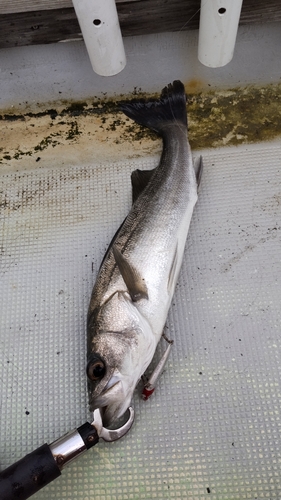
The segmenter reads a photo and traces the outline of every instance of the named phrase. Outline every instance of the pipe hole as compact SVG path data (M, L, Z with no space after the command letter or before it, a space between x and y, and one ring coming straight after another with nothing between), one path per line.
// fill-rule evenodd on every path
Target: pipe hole
M95 19L94 18L93 23L96 27L99 27L101 24L101 20L99 19Z
M226 8L219 8L218 11L219 14L221 15L225 14L226 10Z

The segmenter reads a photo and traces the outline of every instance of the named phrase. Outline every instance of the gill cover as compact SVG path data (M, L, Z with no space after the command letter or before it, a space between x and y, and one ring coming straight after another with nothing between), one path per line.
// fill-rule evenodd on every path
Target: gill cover
M87 368L90 410L93 411L97 408L103 408L103 420L106 426L122 415L127 409L130 404L136 384L150 362L156 347L156 341L149 323L140 313L127 291L113 293L109 300L101 308L95 321L96 334L91 342Z

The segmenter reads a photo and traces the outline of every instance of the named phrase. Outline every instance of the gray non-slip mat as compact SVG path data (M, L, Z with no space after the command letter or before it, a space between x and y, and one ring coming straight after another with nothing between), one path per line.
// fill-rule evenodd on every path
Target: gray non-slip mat
M281 251L280 239L281 203L281 145L276 142L203 152L205 168L197 204L192 221L181 274L169 315L166 332L175 342L165 371L152 398L145 403L140 398L140 386L136 391L133 403L136 411L136 422L126 437L114 443L101 443L67 468L61 477L33 497L38 499L121 500L154 499L281 500L280 471L280 417L281 395L280 353ZM146 158L125 164L85 165L73 167L41 169L2 175L0 195L1 216L0 387L0 464L1 470L45 442L49 443L89 418L85 375L86 353L85 321L91 290L101 259L112 236L129 209L131 201L130 172L136 168L148 168L158 163L158 158Z

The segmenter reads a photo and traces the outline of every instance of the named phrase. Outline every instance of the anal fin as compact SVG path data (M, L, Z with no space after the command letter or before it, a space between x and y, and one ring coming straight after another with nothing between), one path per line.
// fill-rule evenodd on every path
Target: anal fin
M121 275L126 285L132 300L135 302L143 298L148 299L148 293L146 285L144 281L140 276L137 270L133 267L114 244L112 248L115 260Z

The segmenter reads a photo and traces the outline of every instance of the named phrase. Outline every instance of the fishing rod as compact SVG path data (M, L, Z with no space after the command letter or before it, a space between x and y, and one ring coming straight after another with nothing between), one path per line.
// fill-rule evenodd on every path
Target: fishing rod
M0 473L0 494L1 500L25 500L34 494L61 475L62 470L71 462L98 443L100 438L108 442L116 441L124 436L130 429L134 421L134 408L128 407L129 416L126 422L120 427L116 429L110 429L103 427L100 409L96 409L93 413L93 423L86 422L78 428L69 432L49 445L45 444L30 453Z

